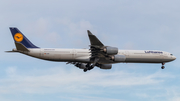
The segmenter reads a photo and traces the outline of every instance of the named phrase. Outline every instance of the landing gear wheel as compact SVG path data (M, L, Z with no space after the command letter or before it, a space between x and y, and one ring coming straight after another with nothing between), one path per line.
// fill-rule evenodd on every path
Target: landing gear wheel
M92 65L87 69L90 70L94 68L94 67Z
M85 72L89 69L85 68L84 71Z
M165 67L166 66L162 66L161 69L164 69Z

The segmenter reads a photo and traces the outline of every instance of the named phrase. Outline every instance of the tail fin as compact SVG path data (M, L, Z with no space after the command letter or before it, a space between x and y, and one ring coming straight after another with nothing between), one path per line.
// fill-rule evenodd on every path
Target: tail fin
M10 26L10 30L12 34L13 38L14 39L17 50L24 51L28 51L27 47L28 48L40 48L36 46L29 41L17 28L11 27Z

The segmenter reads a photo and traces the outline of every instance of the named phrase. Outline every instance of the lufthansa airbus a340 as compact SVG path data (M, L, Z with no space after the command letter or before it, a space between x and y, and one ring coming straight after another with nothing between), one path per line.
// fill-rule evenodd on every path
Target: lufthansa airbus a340
M18 52L26 55L45 60L61 62L67 62L67 64L72 64L79 68L84 70L84 72L85 72L92 69L96 66L102 69L110 69L112 68L112 64L117 63L158 63L162 64L162 69L165 69L164 64L168 62L170 62L176 59L176 57L172 54L168 52L163 51L149 50L118 50L118 48L109 46L105 46L99 39L88 30L88 34L91 45L90 44L90 49L63 49L45 48L41 48L36 46L29 41L17 28L11 27L10 26L10 30L12 34L15 44L16 48L11 51L6 51L9 52Z

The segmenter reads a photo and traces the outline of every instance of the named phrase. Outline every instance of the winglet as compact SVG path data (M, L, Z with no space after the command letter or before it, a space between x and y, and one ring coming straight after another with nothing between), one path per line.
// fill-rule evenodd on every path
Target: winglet
M90 42L92 46L100 46L100 47L104 46L100 40L88 30L87 30Z

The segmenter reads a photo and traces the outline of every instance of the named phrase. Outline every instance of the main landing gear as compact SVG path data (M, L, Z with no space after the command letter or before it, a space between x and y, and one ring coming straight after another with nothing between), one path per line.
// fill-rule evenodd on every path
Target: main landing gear
M161 69L164 69L165 68L164 64L166 63L162 63L162 65Z
M84 68L84 72L88 71L86 70L91 70L92 69L99 64L97 63L99 60L99 58L95 58L93 64L89 63L86 65L86 68Z
M85 67L84 72L87 72L85 71L90 70L94 68L94 66L90 65L86 65L86 69Z

